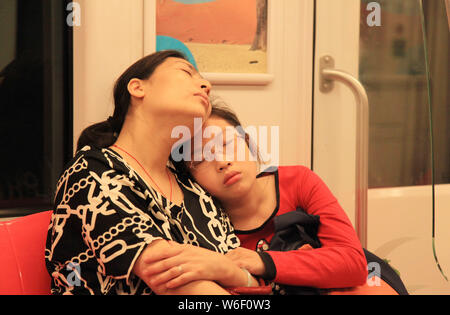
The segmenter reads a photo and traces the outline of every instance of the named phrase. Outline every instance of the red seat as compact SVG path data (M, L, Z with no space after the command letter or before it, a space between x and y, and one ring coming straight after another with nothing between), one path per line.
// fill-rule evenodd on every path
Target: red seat
M47 211L0 223L0 295L46 295L50 294L51 279L47 271L44 258L45 254L45 246L48 228L50 223L52 211Z

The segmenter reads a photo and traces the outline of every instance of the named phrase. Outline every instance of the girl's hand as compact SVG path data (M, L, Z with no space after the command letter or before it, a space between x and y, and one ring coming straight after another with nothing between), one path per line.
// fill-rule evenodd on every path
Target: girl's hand
M229 258L222 254L188 244L179 244L175 242L169 242L170 246L168 249L162 252L154 252L150 255L146 255L142 257L142 261L145 265L145 277L149 280L151 288L159 288L159 290L169 289L173 289L196 280L209 280L217 282L224 287L245 286L247 283L247 274L243 271Z
M231 260L235 263L240 267L247 269L251 274L258 276L263 275L265 271L265 267L263 262L259 255L256 251L251 250L241 247L239 247L227 253L225 256Z
M241 247L239 247L227 253L226 256L230 259L240 267L247 269L250 273L256 276L262 276L265 272L265 266L262 260L259 255L256 251L251 250ZM304 244L306 245L301 246L298 250L314 250L309 244Z

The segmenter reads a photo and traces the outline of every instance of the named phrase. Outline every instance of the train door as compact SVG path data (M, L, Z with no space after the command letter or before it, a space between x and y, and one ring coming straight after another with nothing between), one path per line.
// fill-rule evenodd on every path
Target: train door
M363 245L391 263L400 273L411 294L450 293L450 286L445 278L450 269L449 239L450 207L449 133L450 105L448 80L449 58L449 32L444 1L420 1L316 0L313 137L313 168L330 187L354 223ZM434 80L431 85L430 72Z

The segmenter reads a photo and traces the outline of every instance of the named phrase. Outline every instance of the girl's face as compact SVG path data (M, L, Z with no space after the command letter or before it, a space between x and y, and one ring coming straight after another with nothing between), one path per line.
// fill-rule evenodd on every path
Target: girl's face
M235 128L225 120L216 116L211 116L205 123L202 129L202 148L193 147L191 162L187 162L189 170L197 182L205 189L222 202L225 203L245 197L255 183L258 169L256 159L251 154L248 146L243 136L239 134ZM197 161L200 157L201 161Z
M199 74L195 68L187 61L179 58L170 57L157 67L149 79L143 82L144 100L146 110L151 111L153 115L157 115L160 118L169 117L175 120L178 116L187 117L197 117L205 119L210 115L211 107L209 100L209 93L211 88L211 84Z

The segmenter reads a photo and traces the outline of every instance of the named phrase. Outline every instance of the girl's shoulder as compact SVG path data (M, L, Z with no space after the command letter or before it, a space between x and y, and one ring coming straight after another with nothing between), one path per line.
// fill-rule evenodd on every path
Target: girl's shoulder
M293 173L297 174L301 174L305 173L307 174L312 173L312 170L309 168L305 166L301 165L290 165L288 166L279 166L278 168L278 172L289 174Z
M312 170L305 166L301 165L288 165L290 166L285 166L271 167L266 169L261 173L266 175L272 173L274 174L281 179L284 180L292 178L305 177L307 177L315 173Z
M277 179L280 187L283 187L283 189L287 189L297 191L301 190L308 191L318 185L322 185L324 183L319 176L313 171L309 168L305 166L301 165L292 165L290 166L279 166L277 170Z

